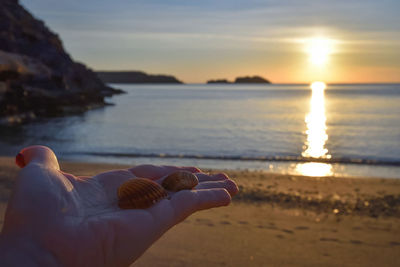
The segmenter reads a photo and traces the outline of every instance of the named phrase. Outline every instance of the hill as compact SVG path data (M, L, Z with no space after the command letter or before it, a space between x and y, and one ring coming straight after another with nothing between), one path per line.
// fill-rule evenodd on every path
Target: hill
M96 74L103 82L108 83L163 83L182 84L182 82L177 79L173 76L167 75L153 75L147 74L143 72L137 71L97 71Z

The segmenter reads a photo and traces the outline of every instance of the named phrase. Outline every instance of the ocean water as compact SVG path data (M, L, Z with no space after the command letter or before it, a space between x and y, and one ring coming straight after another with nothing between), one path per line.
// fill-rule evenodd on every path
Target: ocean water
M90 111L82 115L44 120L20 126L0 128L0 152L4 155L14 155L24 146L38 144L50 146L61 159L132 164L152 163L157 164L194 165L206 168L239 169L257 169L288 174L385 177L400 178L400 84L338 85L327 85L326 89L312 90L309 85L127 85L113 85L128 92L107 100L115 105Z

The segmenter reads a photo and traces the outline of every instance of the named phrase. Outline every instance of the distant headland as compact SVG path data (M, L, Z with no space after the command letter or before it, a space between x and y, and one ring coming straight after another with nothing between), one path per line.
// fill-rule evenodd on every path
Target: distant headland
M207 81L207 84L222 83L236 83L234 84L244 83L248 84L249 83L261 83L268 84L272 83L268 80L262 77L258 76L245 76L243 77L237 77L234 82L231 82L226 79L222 79L212 80Z
M169 75L153 75L149 74L139 71L96 71L97 76L105 83L160 83L164 84L168 83L175 84L181 84L184 83L173 76Z

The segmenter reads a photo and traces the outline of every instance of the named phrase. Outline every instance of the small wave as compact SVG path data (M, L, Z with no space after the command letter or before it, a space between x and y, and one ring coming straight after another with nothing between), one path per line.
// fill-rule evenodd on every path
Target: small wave
M400 161L397 160L385 159L386 160L378 159L346 158L347 157L323 158L315 158L296 156L248 156L226 155L212 155L190 154L177 154L155 153L124 153L102 152L71 152L65 154L74 155L80 155L95 156L125 158L171 158L194 159L217 160L246 161L266 161L287 162L307 162L332 163L354 164L373 165L396 166L400 166Z

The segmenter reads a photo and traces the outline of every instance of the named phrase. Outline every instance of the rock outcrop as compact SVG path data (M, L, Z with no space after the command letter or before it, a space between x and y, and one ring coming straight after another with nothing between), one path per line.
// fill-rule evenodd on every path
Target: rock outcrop
M153 75L147 74L143 72L137 71L97 71L96 73L101 80L106 83L159 83L163 84L164 83L168 83L181 84L182 82L177 79L173 76L167 75Z
M67 114L71 112L81 112L94 107L105 105L104 97L123 92L107 86L97 77L95 73L82 64L73 61L64 49L61 41L57 35L49 30L42 21L36 19L15 0L0 0L0 122L20 122L38 117L57 116Z
M231 82L226 79L221 79L211 80L207 81L207 84L222 83L222 84L233 83L238 84L243 83L247 84L252 83L262 83L269 84L270 82L270 81L259 76L246 76L244 77L237 77L234 82Z
M269 85L270 81L259 76L255 76L249 77L251 76L247 76L243 77L238 77L236 78L234 83L268 83Z
M223 84L232 83L230 82L226 79L217 79L215 80L209 80L208 79L207 84L213 84L217 83L219 84Z

